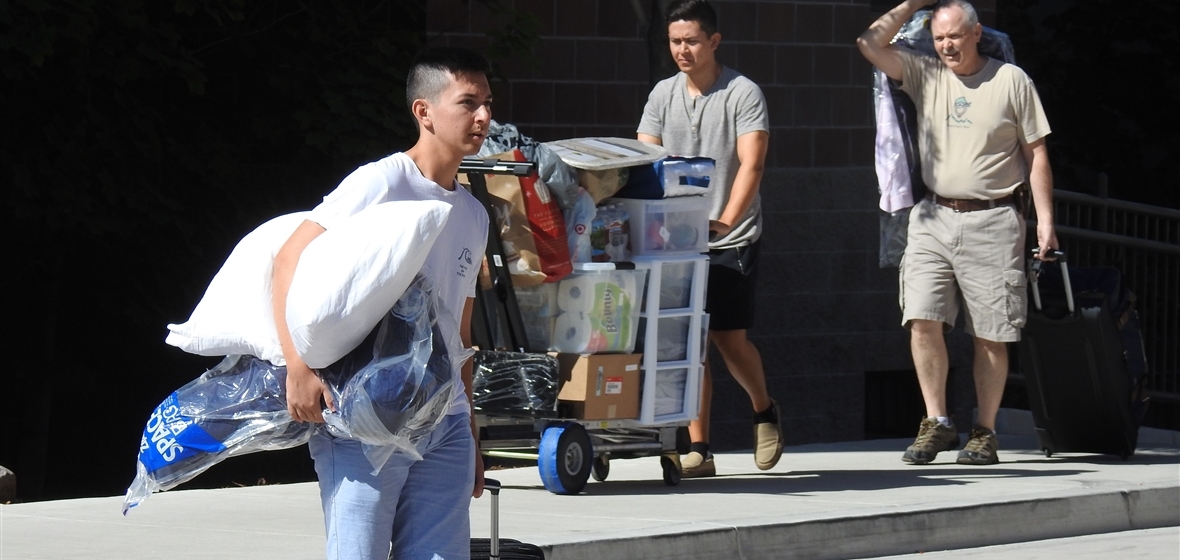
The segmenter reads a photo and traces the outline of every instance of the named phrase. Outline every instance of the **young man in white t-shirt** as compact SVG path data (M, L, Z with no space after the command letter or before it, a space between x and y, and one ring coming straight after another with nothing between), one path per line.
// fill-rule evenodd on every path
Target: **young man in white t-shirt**
M287 406L295 421L323 423L322 408L335 409L328 388L295 352L285 318L287 294L299 256L312 240L344 219L375 204L408 200L439 200L453 205L447 223L429 252L425 266L447 311L455 314L464 346L470 346L470 322L476 281L488 231L488 216L483 206L454 180L462 159L479 151L490 123L492 97L486 76L490 66L482 56L462 48L436 48L423 51L415 60L407 81L407 102L418 125L419 139L411 149L364 165L345 178L294 232L275 257L273 286L275 319L287 366ZM469 498L483 494L483 466L470 406L472 366L467 360L460 371L465 394L457 393L446 418L418 448L424 458L418 461L398 453L375 475L358 442L332 436L322 429L309 442L319 481L327 534L327 557L333 559L387 560L391 552L398 559L467 558L469 554Z

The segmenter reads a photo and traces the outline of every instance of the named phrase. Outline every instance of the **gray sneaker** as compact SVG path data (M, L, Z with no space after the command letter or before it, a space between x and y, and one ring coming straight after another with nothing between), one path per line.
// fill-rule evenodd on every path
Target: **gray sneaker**
M999 463L998 454L998 439L995 432L976 424L972 429L967 443L959 453L957 459L957 464L976 465L990 465Z
M905 462L918 465L930 463L936 457L939 452L956 449L960 442L959 435L955 428L944 426L933 418L926 418L921 421L919 432L915 441L904 453L902 459Z
M716 475L713 453L709 453L707 457L698 452L693 451L681 458L681 478L692 478L711 477Z

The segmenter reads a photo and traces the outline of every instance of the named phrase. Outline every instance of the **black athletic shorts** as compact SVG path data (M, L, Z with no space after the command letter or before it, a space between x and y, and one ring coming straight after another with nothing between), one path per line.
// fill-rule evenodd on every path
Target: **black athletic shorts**
M706 311L710 314L709 323L709 330L738 330L752 328L754 320L756 303L756 287L760 246L760 239L752 244L736 248L710 251L709 276L706 297Z

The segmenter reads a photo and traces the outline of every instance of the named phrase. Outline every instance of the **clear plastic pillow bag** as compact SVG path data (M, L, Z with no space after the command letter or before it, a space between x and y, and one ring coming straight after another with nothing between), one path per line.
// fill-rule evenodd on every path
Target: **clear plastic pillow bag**
M379 470L393 453L401 452L420 459L416 445L431 432L448 412L460 366L472 353L462 347L455 318L441 306L429 282L419 275L361 345L337 362L318 372L329 385L338 410L325 413L326 425L294 422L288 412L285 395L286 369L252 356L227 356L221 363L171 394L150 416L141 441L135 476L123 502L123 514L155 492L168 490L190 480L228 457L263 451L286 449L306 443L316 429L328 430L332 435L359 440L375 471Z
M419 276L384 319L356 349L337 362L318 371L330 388L336 405L336 412L325 411L326 428L333 436L361 441L364 454L377 472L394 452L402 452L416 459L422 458L416 445L430 434L446 414L455 394L460 365L473 354L460 343L458 326L451 313L446 312L426 280Z

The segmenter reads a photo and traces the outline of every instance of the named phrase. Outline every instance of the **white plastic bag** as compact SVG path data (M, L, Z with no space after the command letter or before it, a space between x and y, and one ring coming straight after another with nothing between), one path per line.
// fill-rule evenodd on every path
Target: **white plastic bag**
M567 236L571 261L575 263L587 263L592 261L592 247L591 243L592 223L597 211L594 200L585 189L579 187L572 207L566 211L566 218Z

